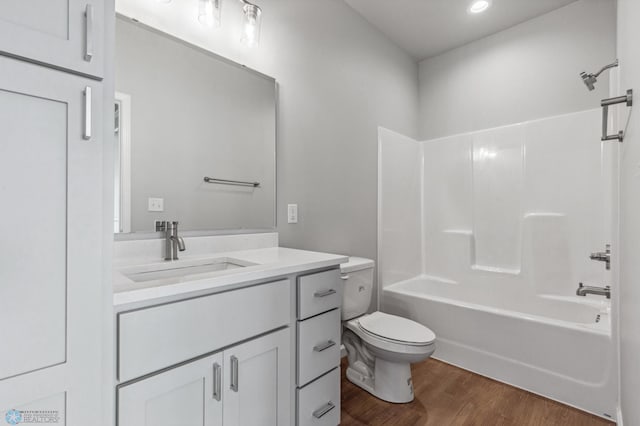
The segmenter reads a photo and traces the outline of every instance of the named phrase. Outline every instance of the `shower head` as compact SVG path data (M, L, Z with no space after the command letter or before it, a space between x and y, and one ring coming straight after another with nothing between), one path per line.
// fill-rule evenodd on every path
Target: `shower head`
M580 75L584 83L587 87L589 91L593 91L595 88L595 84L599 75L606 70L612 68L616 67L620 64L616 58L616 61L612 63L605 66L596 73L591 73L587 74L586 72L581 72Z
M593 91L595 88L595 83L597 82L597 78L596 76L592 74L588 74L585 72L581 72L581 74L580 75L584 83L587 87L589 91Z

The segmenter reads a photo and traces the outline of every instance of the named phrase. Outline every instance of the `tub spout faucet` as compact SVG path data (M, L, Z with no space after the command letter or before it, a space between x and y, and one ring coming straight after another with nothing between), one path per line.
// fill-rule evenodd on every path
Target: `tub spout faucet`
M610 286L601 287L589 286L584 286L583 283L579 283L579 286L576 292L576 295L581 296L585 296L589 294L599 295L606 296L607 300L611 298L611 293Z
M606 270L610 270L611 248L610 244L606 244L606 248L605 252L599 252L591 253L590 258L591 259L593 260L605 262L606 268Z
M164 221L156 223L156 230L159 231L164 232L165 246L165 254L164 261L179 260L177 251L185 251L186 247L183 238L178 235L178 226L179 222L175 221Z

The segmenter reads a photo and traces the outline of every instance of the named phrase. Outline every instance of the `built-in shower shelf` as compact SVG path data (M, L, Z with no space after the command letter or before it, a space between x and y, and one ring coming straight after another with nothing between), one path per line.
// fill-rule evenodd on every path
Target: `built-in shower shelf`
M479 271L494 273L504 274L511 275L520 275L522 269L513 269L501 267L498 267L475 264L471 266L472 270Z

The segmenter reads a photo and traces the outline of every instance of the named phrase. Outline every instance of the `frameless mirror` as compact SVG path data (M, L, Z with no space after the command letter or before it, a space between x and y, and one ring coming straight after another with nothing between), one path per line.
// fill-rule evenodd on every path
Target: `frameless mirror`
M119 15L116 24L116 118L115 193L114 232L155 232L155 221L178 220L182 230L201 231L239 229L271 229L275 227L275 213L276 83L274 79Z

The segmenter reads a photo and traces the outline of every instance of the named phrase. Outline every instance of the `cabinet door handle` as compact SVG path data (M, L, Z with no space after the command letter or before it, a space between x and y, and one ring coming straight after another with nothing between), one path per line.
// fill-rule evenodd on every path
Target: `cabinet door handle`
M314 418L319 419L335 408L335 405L330 401L323 406L314 411L312 414Z
M313 350L316 352L321 352L330 348L336 345L336 342L332 341L333 340L328 340L327 342L320 345L314 346Z
M85 53L84 58L88 62L92 61L94 48L93 42L94 24L93 20L94 20L93 4L87 4L85 11Z
M314 297L319 298L327 297L336 293L336 290L332 289L327 290L314 293Z
M92 89L90 86L86 86L84 92L85 111L84 114L84 125L83 140L90 140L92 137Z
M231 375L230 382L230 389L235 392L238 392L238 369L239 367L238 362L238 358L234 356L231 356L230 359L231 364L230 371Z
M343 280L347 280L351 277L347 274L341 274L340 278Z
M222 390L221 381L222 380L221 367L218 363L213 363L213 398L218 401L221 401L221 394Z

